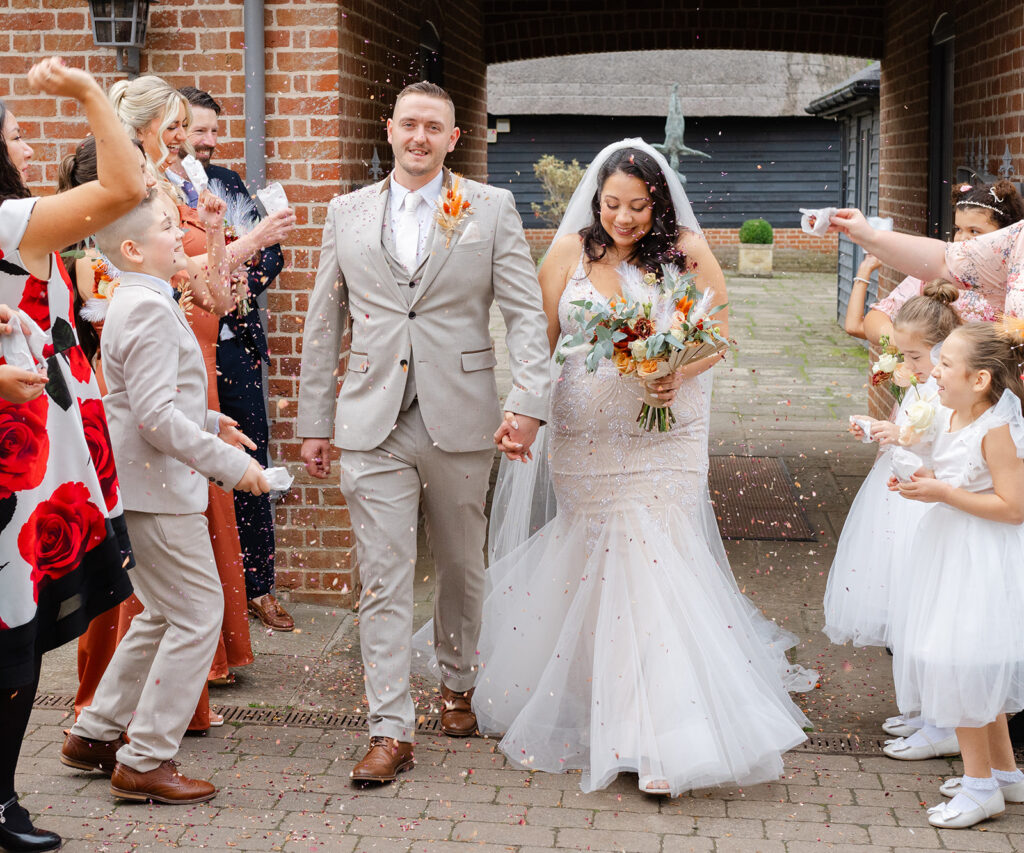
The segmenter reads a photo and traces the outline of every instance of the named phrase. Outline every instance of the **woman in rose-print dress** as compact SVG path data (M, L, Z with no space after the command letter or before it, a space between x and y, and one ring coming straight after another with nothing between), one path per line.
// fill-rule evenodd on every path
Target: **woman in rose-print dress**
M34 199L24 185L32 149L22 138L15 116L0 104L0 302L18 310L32 333L32 347L45 364L48 379L44 393L25 403L0 402L0 768L0 849L51 850L62 843L56 834L35 829L15 793L14 772L37 684L42 653L80 635L94 616L129 596L131 589L126 570L131 561L104 412L92 371L78 344L73 318L73 294L56 251L85 237L129 211L144 197L142 174L120 167L137 155L102 91L90 75L50 58L33 67L28 76L29 85L47 94L78 99L99 144L99 180L57 197Z

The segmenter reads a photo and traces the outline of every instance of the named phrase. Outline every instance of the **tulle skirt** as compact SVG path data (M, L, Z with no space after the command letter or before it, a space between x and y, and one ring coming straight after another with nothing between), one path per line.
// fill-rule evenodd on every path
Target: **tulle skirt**
M780 777L783 753L804 740L805 717L788 697L780 670L781 648L771 649L749 614L752 606L727 579L692 518L675 506L653 512L628 505L599 517L588 513L560 516L490 569L479 648L481 665L473 703L482 733L504 734L499 747L514 761L532 769L554 772L581 769L584 792L604 788L619 772L635 771L644 779L667 780L672 793L729 783L749 785Z
M891 642L894 654L894 675L898 704L902 711L919 711L926 722L941 727L977 727L992 722L999 713L1024 709L1024 574L1021 563L1024 552L1024 527L980 519L942 504L931 505L920 522L904 567L906 585L912 592L893 613Z
M854 646L886 646L889 634L890 608L899 602L893 586L917 527L929 505L909 500L888 490L887 483L891 473L889 453L882 453L865 479L852 505L841 533L828 579L824 601L825 621L824 632L834 644L852 642Z

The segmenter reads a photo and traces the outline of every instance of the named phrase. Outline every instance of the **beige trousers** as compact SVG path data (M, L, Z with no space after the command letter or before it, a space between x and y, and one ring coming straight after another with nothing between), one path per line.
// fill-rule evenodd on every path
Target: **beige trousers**
M413 587L416 556L418 509L422 498L429 546L435 561L435 647L444 683L456 692L471 689L476 679L475 656L480 629L484 585L485 503L494 450L447 453L435 446L415 403L400 414L394 430L380 446L370 451L341 451L341 489L347 501L356 540L362 591L359 616L360 637L369 709L370 734L413 741L415 728L415 712L409 690L413 620Z
M217 647L223 614L223 595L204 514L177 515L124 512L136 564L130 576L144 611L133 620L99 683L92 704L84 709L71 731L84 738L108 741L127 730L131 741L117 752L118 761L142 773L152 770L175 756L204 686Z

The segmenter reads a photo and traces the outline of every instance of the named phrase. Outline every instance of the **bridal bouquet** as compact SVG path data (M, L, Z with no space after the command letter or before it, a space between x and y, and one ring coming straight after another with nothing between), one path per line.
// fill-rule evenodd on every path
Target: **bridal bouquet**
M588 372L595 372L603 359L610 359L622 376L634 374L645 384L644 399L637 421L645 430L669 431L675 419L671 409L648 389L653 380L669 375L688 363L722 352L730 344L710 318L725 305L712 308L713 292L709 289L702 294L693 283L694 274L683 274L674 264L662 265L660 273L645 272L623 263L618 269L622 294L609 302L573 301L575 317L582 327L578 333L565 336L556 349L556 360L562 364L570 354L586 353L585 365Z

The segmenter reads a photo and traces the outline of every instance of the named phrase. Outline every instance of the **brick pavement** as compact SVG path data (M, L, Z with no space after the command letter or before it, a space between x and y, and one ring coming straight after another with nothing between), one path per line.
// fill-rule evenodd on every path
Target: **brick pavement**
M584 796L578 789L579 775L530 774L509 763L489 739L456 740L420 733L416 769L396 785L358 790L350 787L346 776L366 737L361 731L293 726L228 725L204 738L187 738L179 757L184 769L217 783L221 791L211 803L186 809L112 802L105 779L68 770L56 760L62 729L69 722L63 710L36 710L23 753L18 782L26 803L44 825L67 837L66 851L123 851L175 847L180 849L435 853L540 853L551 849L667 853L818 853L909 853L917 850L1024 851L1024 806L1010 806L1007 814L975 831L937 831L927 825L922 804L935 804L940 779L961 770L955 761L897 762L873 754L841 755L796 751L787 756L782 780L741 790L716 788L667 801L641 795L630 777L621 778L605 791ZM866 355L833 324L835 285L828 276L780 276L770 280L730 279L733 331L742 348L717 375L711 452L783 455L820 539L815 543L731 542L727 548L740 585L763 609L802 636L795 657L822 672L822 687L801 699L817 731L875 737L879 721L892 712L891 679L884 651L831 648L821 633L821 597L834 543L854 491L871 462L871 449L847 440L842 431L846 415L863 409ZM353 614L311 605L296 605L299 633L269 636L254 630L257 663L241 671L238 686L214 691L214 702L342 712L362 710L357 631ZM74 649L66 648L47 656L41 692L66 695L74 688ZM424 559L417 573L417 619L429 615L431 565ZM420 712L430 714L431 685L415 682Z

